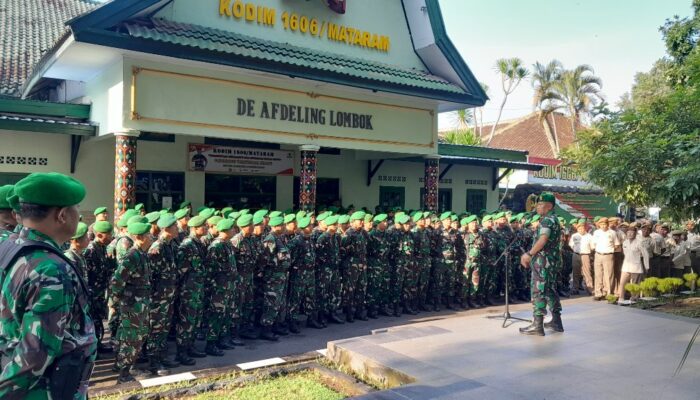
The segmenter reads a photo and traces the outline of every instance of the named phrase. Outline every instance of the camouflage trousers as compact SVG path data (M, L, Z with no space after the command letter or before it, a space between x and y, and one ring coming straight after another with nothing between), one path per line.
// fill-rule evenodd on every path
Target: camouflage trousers
M185 279L180 290L180 300L178 310L176 329L176 342L177 346L186 348L191 347L194 343L194 335L195 329L199 324L199 320L202 314L204 285L199 274L194 273L190 273Z
M456 301L461 302L467 300L468 288L467 280L463 272L464 268L464 260L460 260L455 263L451 271L453 278L452 292L451 297L455 299Z
M479 273L480 271L480 276L479 295L484 296L493 294L496 290L496 280L497 276L495 268L492 264L494 260L487 258L480 266Z
M142 349L143 344L149 334L149 325L150 301L146 296L135 301L132 299L121 299L119 310L120 317L117 332L118 347L116 353L116 367L121 368L133 366Z
M411 260L404 266L405 270L404 274L403 291L403 299L404 304L410 304L418 299L418 286L417 288L420 273L415 262Z
M324 265L317 265L314 272L315 273L316 299L316 306L318 311L323 312L331 312L336 310L331 306L335 303L331 297L333 290L331 284L333 277L333 269Z
M343 275L340 269L336 268L331 271L330 280L330 287L328 290L329 297L328 299L331 312L339 310L342 306L344 285L343 280Z
M433 258L433 267L431 273L432 277L431 282L430 296L430 300L433 305L442 303L442 296L445 290L446 284L445 280L446 274L446 263L440 258Z
M229 273L218 273L213 275L213 285L211 288L211 294L206 312L208 320L208 327L206 337L206 341L216 341L223 335L227 335L230 321L227 317L231 314L232 302L232 295L236 278L235 274Z
M255 297L254 276L254 272L251 270L241 270L239 274L238 296L237 296L240 314L241 323L247 325L253 325L255 321L254 302Z
M352 312L360 311L365 308L365 298L367 286L367 266L364 264L356 264L346 267L343 276L343 307L348 308Z
M151 300L150 315L150 331L147 341L147 351L150 356L158 356L164 354L167 350L167 337L170 329L173 316L173 303L176 296L176 286L174 282L162 282L154 281L154 289Z
M225 301L227 305L226 311L224 331L221 333L225 335L229 333L231 328L237 327L241 324L242 308L241 297L242 277L238 274L231 281L231 287L226 293Z
M463 271L464 280L466 287L465 291L467 295L472 296L476 296L478 292L480 281L480 268L479 264L475 263L471 263L467 262Z
M558 278L557 280L558 284L558 288L563 290L568 291L570 287L570 281L573 270L572 256L572 252L567 250L562 250L561 254L562 258L562 269L560 269Z
M277 271L273 269L269 269L264 272L262 291L262 310L260 320L260 325L265 326L272 326L281 317L286 313L285 309L288 275L288 271Z
M444 285L442 293L444 297L448 299L452 299L455 295L455 290L456 280L455 276L456 262L453 260L445 260L443 268L444 278Z
M425 304L429 294L430 285L432 268L431 261L431 257L420 257L416 259L416 267L418 275L417 286L417 301L421 304Z
M389 275L385 264L383 260L370 259L368 262L367 273L367 288L366 299L368 307L372 309L376 309L383 305L388 304L385 286L388 287Z
M403 263L399 262L394 265L391 265L390 276L389 300L389 304L395 306L401 304L403 295L403 288L405 280L406 269Z
M547 316L547 305L552 313L560 313L562 309L557 289L557 271L553 269L551 265L547 260L545 256L538 253L531 261L532 276L531 293L533 308L533 316Z
M302 315L309 315L316 311L316 292L315 271L312 269L305 269L301 270L294 270L290 271L289 282L288 307L289 319L297 321L301 320Z

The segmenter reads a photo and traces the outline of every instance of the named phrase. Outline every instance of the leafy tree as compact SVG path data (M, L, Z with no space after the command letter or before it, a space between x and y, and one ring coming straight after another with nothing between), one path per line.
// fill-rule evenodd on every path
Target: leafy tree
M497 60L496 65L496 70L500 76L504 96L500 106L498 116L496 121L492 126L486 146L489 146L494 137L497 126L500 120L509 95L513 93L522 81L524 79L529 75L529 71L524 67L521 59L517 58L504 59L506 58Z

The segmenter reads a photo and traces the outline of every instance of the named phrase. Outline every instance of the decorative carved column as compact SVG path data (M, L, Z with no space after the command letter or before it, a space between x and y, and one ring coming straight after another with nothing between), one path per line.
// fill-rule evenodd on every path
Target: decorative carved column
M319 151L320 147L316 145L302 145L300 148L300 158L301 160L299 198L299 210L312 211L316 208L316 194L317 172L317 152Z
M436 156L426 156L425 159L424 195L425 195L424 202L424 206L427 211L437 212L438 204L438 193L439 171L439 156L435 155Z
M115 188L114 217L117 221L123 212L133 206L135 202L136 176L136 164L137 136L122 134L116 134L115 169L115 176L114 178Z

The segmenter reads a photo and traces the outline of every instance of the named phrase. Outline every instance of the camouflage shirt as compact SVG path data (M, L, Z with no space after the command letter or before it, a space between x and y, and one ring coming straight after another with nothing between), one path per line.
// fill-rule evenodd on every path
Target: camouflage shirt
M426 260L430 257L431 249L430 245L431 245L430 239L427 230L416 227L411 232L413 237L414 247L414 257Z
M302 234L299 233L287 243L291 257L291 265L293 269L298 270L306 271L310 270L313 271L315 267L315 263L316 253L314 244L311 241L311 237L306 237Z
M167 241L161 237L156 240L151 246L148 252L148 258L151 270L151 281L154 287L162 284L173 285L179 278L179 270L176 261L174 244L172 240Z
M275 272L286 273L289 271L291 260L289 250L285 244L282 235L278 235L271 233L264 238L263 245L265 251L267 263L267 268L271 268Z
M367 247L368 261L379 264L387 264L390 247L389 244L389 237L386 231L381 231L375 228L369 232L369 239Z
M82 254L85 259L88 279L87 280L93 293L100 293L104 294L107 289L109 281L114 271L115 267L114 259L108 257L107 246L103 245L93 240L88 246Z
M319 266L326 268L335 269L338 267L339 259L339 251L338 242L336 239L336 235L325 232L320 235L316 244L316 261Z
M187 236L179 246L176 255L176 261L180 269L179 277L182 278L192 274L195 278L203 277L205 272L205 267L206 249L198 238L194 236Z
M366 268L367 250L366 241L364 235L359 231L353 228L349 228L341 238L340 251L343 265L347 268L351 266L359 268Z
M206 262L208 271L212 276L219 275L223 275L235 277L237 276L237 269L233 246L229 240L223 240L217 237L212 242L208 248L207 253Z
M117 304L121 302L145 302L150 297L151 281L151 270L148 261L148 257L146 253L134 246L125 253L125 254L118 262L115 272L110 282L111 292L114 299L112 303Z
M256 252L256 248L252 236L245 237L242 233L237 233L231 241L238 269L239 269L242 274L246 274L255 272L258 256Z
M59 256L43 250L35 250L18 258L2 275L2 290L0 296L0 347L2 371L0 378L0 399L48 399L46 381L40 378L57 358L72 352L78 352L92 363L95 359L97 341L94 324L89 315L87 295L81 286L80 278L70 266ZM23 228L17 236L12 235L6 240L15 240L18 244L28 240L43 242L59 250L59 246L47 236L31 228ZM87 385L81 387L73 399L86 399Z
M541 218L539 227L537 231L536 238L547 235L548 239L541 251L536 254L535 259L542 255L546 260L549 267L557 269L561 267L560 247L561 243L561 227L555 212L551 212Z
M83 255L71 249L68 250L63 253L68 259L72 261L85 282L88 283L88 278L86 266L86 261L83 256Z

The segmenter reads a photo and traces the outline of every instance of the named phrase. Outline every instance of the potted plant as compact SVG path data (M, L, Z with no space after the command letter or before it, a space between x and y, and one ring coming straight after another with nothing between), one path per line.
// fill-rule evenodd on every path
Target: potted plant
M659 279L654 277L650 277L643 280L640 284L641 293L642 295L641 300L650 301L656 300L656 296L658 295L657 289L659 281Z
M685 285L690 289L690 293L687 294L689 294L696 291L698 278L698 274L696 273L687 273L689 274L684 274L683 277L685 281Z

